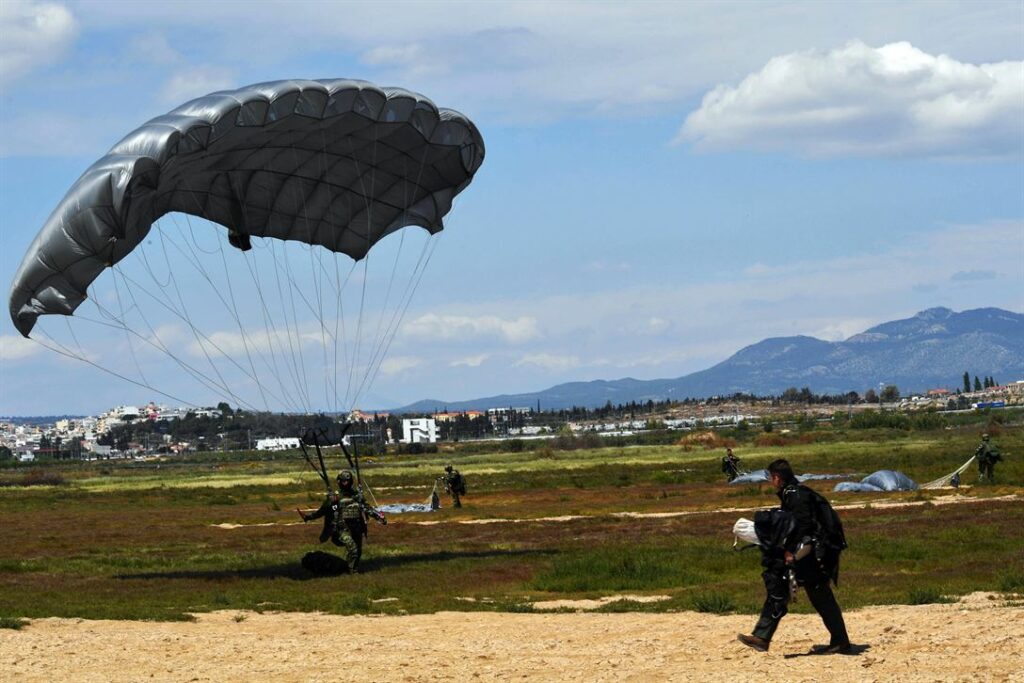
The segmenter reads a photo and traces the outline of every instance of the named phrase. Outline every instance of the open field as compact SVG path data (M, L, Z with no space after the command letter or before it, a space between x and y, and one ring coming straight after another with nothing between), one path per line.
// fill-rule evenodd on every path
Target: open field
M539 643L558 652L569 678L572 658L623 657L611 632L678 662L751 627L763 597L757 554L732 552L731 524L746 512L776 504L769 486L726 486L718 468L719 448L652 446L460 456L454 463L467 477L470 491L463 509L391 516L388 527L371 525L361 576L314 577L301 569L299 558L316 545L319 523L301 524L293 508L319 504L319 481L299 457L195 464L61 464L46 471L62 485L0 487L0 614L6 627L48 618L140 620L186 624L123 625L153 643L208 636L215 627L252 641L285 630L296 646L316 650L321 618L287 613L312 612L340 615L426 615L450 611L425 622L358 621L338 623L375 633L412 628L436 649L472 648L472 634L484 629L514 650L518 619L529 618ZM953 491L828 495L842 510L851 548L844 556L838 598L846 610L882 605L923 605L898 614L910 624L931 609L961 619L953 600L980 591L998 593L984 605L1020 627L1024 617L1024 545L1024 429L1004 426L997 440L1007 460L997 468L998 483ZM773 448L737 447L748 468L762 467L775 457L788 457L799 472L869 473L880 468L900 469L921 483L952 471L973 452L977 430L846 435ZM380 503L424 501L447 455L380 457L363 470ZM0 631L0 656L10 665L21 638L81 638L83 628L101 641L107 625L46 620ZM824 633L804 598L781 628L777 641L796 651ZM894 635L882 630L889 611L858 611L875 652ZM514 669L498 655L494 662L477 662L491 678L538 674L539 662ZM721 642L732 663L758 671L761 663ZM244 680L245 667L198 680ZM600 615L557 614L587 606L587 599ZM11 485L29 473L7 470L0 477ZM31 657L14 669L32 678ZM382 678L399 679L407 672L399 666ZM849 668L862 673L867 653ZM882 654L890 664L913 660ZM561 637L579 631L574 647ZM834 482L811 482L829 493ZM710 631L689 645L704 623ZM274 663L257 670L278 676ZM419 669L408 670L411 680L425 677ZM613 599L627 593L648 601ZM584 646L592 630L596 650ZM977 473L969 470L964 483L973 484ZM290 629L306 633L306 646ZM427 638L433 623L439 642Z

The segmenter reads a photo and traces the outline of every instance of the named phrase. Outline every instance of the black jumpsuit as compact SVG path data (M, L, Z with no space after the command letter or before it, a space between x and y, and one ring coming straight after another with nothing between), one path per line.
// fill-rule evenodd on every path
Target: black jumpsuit
M798 582L803 585L812 605L821 617L830 634L830 645L849 645L849 640L842 612L830 587L830 576L820 567L813 552L796 563L795 569ZM787 571L783 548L774 548L763 552L762 565L765 569L762 574L767 592L767 596L753 634L767 641L771 640L782 618L788 612L789 586L786 575ZM800 542L814 536L817 524L815 516L815 492L795 482L786 485L778 494L782 509L792 514L796 523L794 530L785 543L785 549L794 554Z

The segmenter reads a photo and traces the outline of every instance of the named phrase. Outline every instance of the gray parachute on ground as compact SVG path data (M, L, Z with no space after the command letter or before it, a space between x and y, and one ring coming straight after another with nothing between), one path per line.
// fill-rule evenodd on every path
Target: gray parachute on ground
M83 173L45 223L25 255L12 283L9 305L14 326L27 337L41 314L71 315L87 296L87 288L105 269L119 262L144 239L155 221L169 212L180 212L205 218L228 228L231 244L246 251L253 236L304 242L361 259L378 240L402 227L417 225L433 234L443 229L443 217L482 164L485 150L481 134L470 120L415 93L354 80L289 80L258 84L203 96L152 120L131 133Z
M840 482L832 489L837 492L874 492L897 491L910 491L918 489L918 484L902 472L890 470L879 470L866 477L859 482Z
M770 481L770 477L767 469L754 470L756 471L743 474L732 480L729 484L737 484L762 483ZM843 478L850 476L843 474L819 474L809 473L796 476L797 480L801 482L817 480L823 480Z

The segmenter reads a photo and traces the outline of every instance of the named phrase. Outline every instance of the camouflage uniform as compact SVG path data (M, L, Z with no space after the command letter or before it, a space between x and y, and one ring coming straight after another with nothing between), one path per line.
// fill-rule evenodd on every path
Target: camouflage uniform
M994 471L995 463L1002 460L1001 454L999 453L998 448L990 443L988 434L983 434L981 443L976 450L975 455L978 461L979 473L979 481L983 481L994 482Z
M446 492L450 494L455 508L461 508L461 503L460 496L466 494L465 480L458 470L453 469L452 464L445 467L444 483Z
M339 476L339 491L329 493L319 509L310 514L301 514L304 521L320 518L324 518L324 526L319 538L321 544L329 539L337 546L345 548L346 553L345 559L351 572L357 572L362 550L362 543L367 531L363 510L365 503L360 493L354 489L351 479L346 480Z
M727 449L727 454L722 459L722 472L727 475L727 481L731 482L739 476L740 459L733 454L731 449Z

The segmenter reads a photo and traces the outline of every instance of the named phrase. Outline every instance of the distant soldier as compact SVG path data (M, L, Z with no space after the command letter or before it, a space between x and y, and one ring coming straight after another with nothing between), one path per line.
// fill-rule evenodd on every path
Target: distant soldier
M333 544L346 550L346 560L350 573L358 573L358 567L361 556L363 539L368 531L364 512L369 508L360 492L355 489L353 473L344 469L337 477L338 491L329 493L320 508L309 514L298 511L304 522L320 518L324 518L323 529L319 538L321 544L329 539Z
M740 459L734 455L731 448L726 448L726 454L722 459L721 466L722 470L727 476L727 481L731 482L739 476L741 463Z
M464 477L450 464L445 465L445 473L442 478L445 490L452 498L453 507L457 508L461 508L461 501L460 496L465 495L467 490Z
M986 433L981 435L982 441L975 452L979 469L979 481L987 481L991 484L994 480L994 471L995 463L1001 461L1002 457L998 449L995 445L990 443L990 435Z

